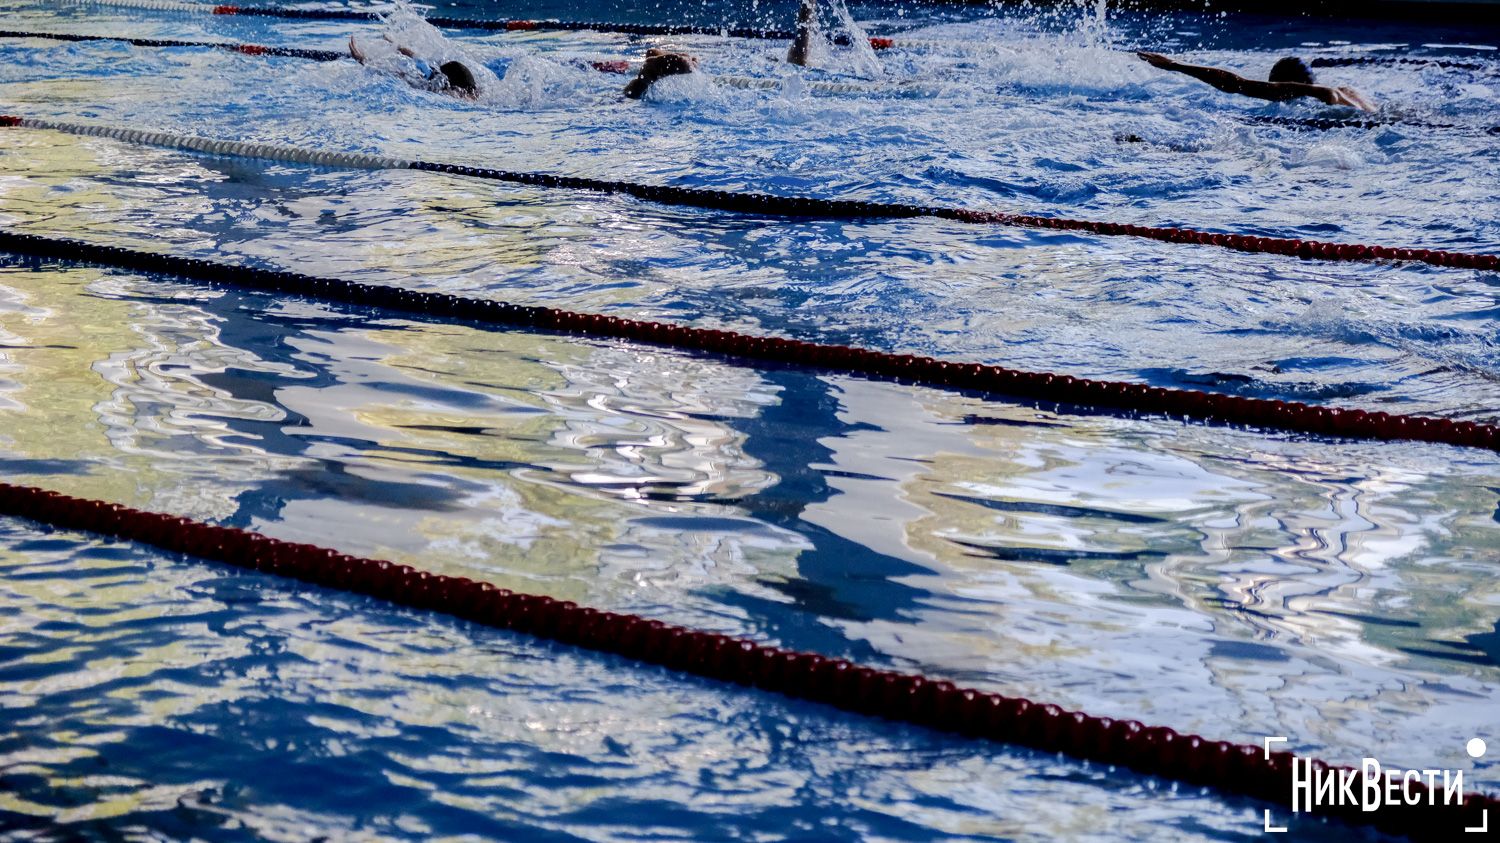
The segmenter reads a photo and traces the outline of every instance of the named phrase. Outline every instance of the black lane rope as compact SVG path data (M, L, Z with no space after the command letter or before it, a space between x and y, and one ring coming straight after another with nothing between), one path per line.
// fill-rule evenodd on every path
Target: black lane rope
M1413 58L1370 56L1356 57L1316 57L1309 62L1312 67L1319 68L1369 66L1434 66L1449 69L1459 69L1486 72L1496 72L1498 68L1493 65L1479 63L1430 58Z
M1298 402L1243 397L1068 376L767 336L760 336L435 293L162 254L0 229L0 251L163 274L199 281L504 328L545 331L622 340L729 357L748 362L793 366L1084 408L1171 417L1319 435L1378 440L1413 440L1500 451L1500 426L1444 419L1320 407Z
M1270 115L1246 115L1240 118L1254 123L1307 128L1323 131L1345 128L1363 129L1412 127L1426 129L1455 130L1477 132L1493 135L1500 135L1500 125L1490 127L1408 120L1383 120L1352 118L1311 118Z
M608 612L544 596L514 592L470 579L430 573L387 561L355 557L315 545L291 543L256 533L36 488L0 483L0 512L61 529L88 532L377 599L714 680L733 683L862 714L1033 749L1252 798L1297 810L1297 778L1351 776L1351 782L1366 782L1360 770L1258 746L1217 741L1168 728L1063 709L1056 705L969 688L925 675L879 670L841 659L759 644L751 640L678 626L632 614ZM1500 799L1482 793L1450 791L1419 781L1404 782L1404 798L1383 799L1367 807L1354 803L1307 806L1305 812L1423 840L1462 840L1465 830L1487 826L1492 809L1500 810Z
M950 207L802 197L789 197L502 170L387 156L307 149L282 145L249 143L78 122L0 115L0 127L44 129L197 152L358 169L410 169L546 188L623 194L654 202L770 216L852 219L892 219L928 217L978 224L1080 232L1104 236L1126 236L1180 244L1207 245L1247 252L1331 261L1411 260L1438 266L1492 271L1500 268L1500 256L1482 254L1218 233L1178 227L1154 227L1054 217L1044 217Z

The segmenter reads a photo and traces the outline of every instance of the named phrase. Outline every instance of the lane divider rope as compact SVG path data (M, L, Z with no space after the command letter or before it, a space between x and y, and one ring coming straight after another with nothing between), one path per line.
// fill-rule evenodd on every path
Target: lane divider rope
M387 561L356 557L310 544L291 543L255 533L26 486L0 483L0 513L64 529L133 541L164 550L361 595L714 680L729 682L853 712L1033 749L1285 805L1292 801L1295 761L1326 775L1355 770L1284 752L1268 753L1258 746L1211 740L1168 728L1067 710L1055 705L965 687L922 675L874 669L843 659L759 644L753 641L495 587L489 583L431 573ZM1435 789L1417 781L1412 791L1419 804L1385 803L1369 813L1357 805L1317 809L1317 813L1418 838L1454 840L1464 828L1479 827L1500 799L1471 791L1453 805Z
M518 32L531 31L588 31L616 34L639 35L696 35L719 36L744 39L791 40L796 36L794 32L774 29L575 21L509 19L480 19L445 16L432 16L425 19L433 25L447 28ZM88 0L90 4L157 11L166 11L223 16L251 16L301 20L377 21L383 19L382 13L350 9L310 9L275 6L243 6L220 4L166 2L162 0Z
M1349 67L1379 65L1398 66L1402 65L1413 66L1435 66L1447 69L1458 69L1489 72L1495 72L1497 68L1489 64L1430 58L1414 58L1371 56L1359 56L1355 57L1316 57L1309 62L1311 66L1317 68Z
M267 46L241 43L154 39L52 32L5 30L0 30L0 38L31 38L70 42L116 42L151 48L174 48L178 47L218 49L253 56L291 57L319 61L334 61L350 57L348 51L339 51Z
M1432 129L1471 131L1500 136L1500 126L1468 126L1459 124L1441 123L1402 119L1398 120L1381 120L1350 118L1309 118L1272 115L1248 115L1243 118L1250 122L1325 130L1344 128L1371 129L1388 127L1398 129L1405 127Z
M836 345L509 303L497 300L442 294L162 254L0 229L0 251L157 273L263 291L504 328L519 328L627 341L719 355L760 364L785 365L1098 410L1143 414L1317 435L1376 440L1412 440L1500 451L1500 426L1466 421L1320 407L1298 402L1253 398L1084 378Z
M438 15L426 17L427 22L438 27L499 32L593 32L642 36L666 36L699 35L751 40L794 40L796 31L762 28L620 23L610 22L513 19L477 19ZM228 16L251 16L306 20L381 21L383 13L346 9L304 9L275 6L210 5L205 3L181 3L168 0L80 0L88 4L134 9ZM945 43L936 39L905 39L898 36L868 36L872 49L881 50L902 47L931 47ZM835 39L836 43L845 44L847 40Z
M0 115L0 127L21 127L53 130L76 135L102 137L126 142L208 154L255 158L285 162L354 169L411 169L415 162L399 157L347 152L315 150L279 144L252 143L162 132L156 132L96 124L26 118Z
M1331 261L1413 261L1437 266L1492 271L1500 269L1500 256L1439 250L1401 248L1210 232L1180 227L1156 227L937 206L757 194L505 170L367 154L313 150L277 144L259 144L80 122L0 115L0 127L42 129L202 153L361 169L408 169L547 188L623 194L652 202L762 215L851 219L891 219L929 217L976 224L1081 232L1103 236L1126 236L1176 244L1205 245L1245 252Z

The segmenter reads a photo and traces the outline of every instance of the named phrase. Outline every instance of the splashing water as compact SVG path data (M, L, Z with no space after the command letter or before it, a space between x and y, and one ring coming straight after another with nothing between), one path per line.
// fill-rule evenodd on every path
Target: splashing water
M1079 0L1083 14L1077 32L1083 43L1083 47L1107 50L1114 48L1114 38L1109 25L1108 16L1108 0L1094 0L1091 11L1087 0Z
M830 5L835 21L834 31L836 40L846 40L836 37L842 35L847 39L849 46L847 53L855 75L868 78L878 78L884 76L884 69L870 44L868 34L853 18L844 0L831 0Z
M868 33L854 20L844 0L830 0L827 11L820 15L809 49L809 66L835 73L852 75L864 78L879 78L885 75L884 68L869 43ZM825 24L822 19L832 17L832 21Z
M498 87L500 79L482 62L433 27L406 0L398 0L393 9L382 19L384 26L380 37L368 38L350 37L351 50L357 48L366 66L398 77L420 88L436 88L432 78L432 70L450 61L458 61L465 65L473 75L481 99Z

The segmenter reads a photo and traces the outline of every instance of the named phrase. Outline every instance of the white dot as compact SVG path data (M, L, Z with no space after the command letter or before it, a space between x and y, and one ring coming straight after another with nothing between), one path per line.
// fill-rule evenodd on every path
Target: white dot
M1469 755L1473 758L1477 759L1485 755L1487 749L1485 742L1481 739L1476 737L1468 741L1466 748Z

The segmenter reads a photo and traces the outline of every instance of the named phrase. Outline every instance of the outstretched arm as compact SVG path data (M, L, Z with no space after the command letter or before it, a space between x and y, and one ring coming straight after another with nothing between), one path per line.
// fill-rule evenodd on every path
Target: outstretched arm
M1211 85L1224 92L1273 101L1284 101L1305 97L1317 99L1329 104L1337 104L1332 90L1322 86L1290 82L1273 82L1248 79L1232 72L1218 68L1185 64L1155 53L1137 52L1138 57L1157 68L1185 74Z
M816 0L802 0L799 10L796 36L787 54L787 62L795 65L806 66L810 57L812 41L817 32L816 11Z

